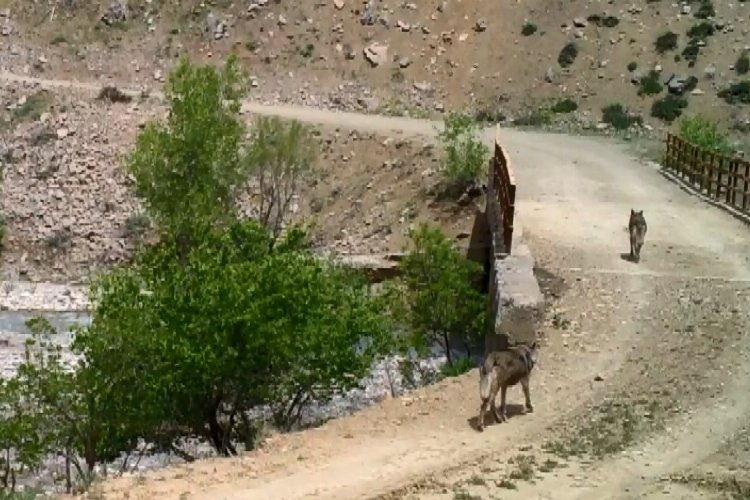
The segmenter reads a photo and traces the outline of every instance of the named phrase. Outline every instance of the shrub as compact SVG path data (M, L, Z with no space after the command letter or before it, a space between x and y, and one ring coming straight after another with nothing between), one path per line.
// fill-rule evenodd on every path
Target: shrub
M727 135L719 131L717 124L699 115L685 117L680 120L680 136L686 141L702 149L727 154L731 153L732 149Z
M632 72L636 70L638 66L636 62L633 61L633 62L628 63L627 67L627 71Z
M538 26L533 23L529 22L525 22L522 28L521 32L523 36L530 36L537 32L538 30Z
M705 19L715 17L716 13L712 0L701 0L700 5L694 14L694 17L701 19Z
M552 106L551 111L558 114L574 112L578 109L578 104L570 98L566 98L557 102Z
M14 120L23 121L29 120L31 121L38 120L41 116L52 104L52 95L46 90L40 90L28 96L23 104L14 109L13 116Z
M670 31L658 36L655 42L655 48L658 53L662 54L668 51L675 50L678 44L678 34Z
M559 54L557 60L561 67L565 68L571 66L574 62L578 54L578 48L574 42L568 42L563 48Z
M671 94L669 94L663 98L657 100L652 104L651 115L668 123L671 123L680 116L688 104L687 99Z
M638 94L639 96L648 95L648 96L655 95L661 93L664 87L660 81L660 75L656 70L651 70L645 77L640 80Z
M552 121L552 116L550 110L545 107L540 107L525 111L514 120L515 124L519 126L538 127L549 125Z
M715 27L713 23L707 21L703 21L694 25L688 30L687 35L690 39L695 40L704 40L711 36L713 36L715 32Z
M735 70L738 75L744 75L750 72L750 58L747 52L743 52L736 61L735 66Z
M608 105L602 109L602 121L610 125L617 130L625 130L631 127L633 124L640 123L640 117L633 115L626 110L621 104L617 103L617 104Z
M719 91L717 95L729 104L750 104L750 80L745 80L740 82L734 83L728 87Z
M682 53L682 57L686 60L692 65L694 65L698 55L700 51L700 47L694 39L689 42L685 48Z
M489 156L489 148L477 137L479 129L476 123L470 116L460 113L452 113L444 119L444 126L439 136L444 148L445 156L442 166L442 171L451 188L462 191L479 180L484 173Z
M125 237L139 241L150 227L151 222L146 214L132 214L125 221L124 233Z
M462 256L447 237L438 229L423 223L410 233L411 249L401 262L406 288L406 303L410 325L421 342L430 341L442 344L449 366L453 364L452 350L457 340L470 355L472 345L482 338L487 326L488 317L485 296L474 287L472 282L481 272L480 266Z

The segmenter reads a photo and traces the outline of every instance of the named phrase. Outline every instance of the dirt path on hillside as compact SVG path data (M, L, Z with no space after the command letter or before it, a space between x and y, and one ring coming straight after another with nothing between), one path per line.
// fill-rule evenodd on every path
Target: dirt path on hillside
M461 477L491 457L502 457L517 452L520 446L537 449L548 438L550 428L626 387L647 390L652 381L638 372L663 360L671 372L660 374L666 388L685 375L735 363L739 360L712 336L684 335L674 342L690 341L682 351L671 351L669 333L685 330L684 319L691 310L682 304L683 291L695 288L705 298L724 292L731 283L735 310L746 310L750 239L747 227L662 178L654 167L642 165L612 141L503 129L500 135L512 158L518 184L517 213L522 239L548 271L564 279L569 288L558 296L543 331L544 346L532 386L535 413L511 418L507 424L491 426L481 435L468 422L478 413L477 371L332 422L314 430L272 438L263 449L239 458L212 460L109 481L97 487L104 498L204 498L209 499L367 498L389 493L428 476ZM692 465L719 446L748 412L748 402L737 396L749 387L747 371L735 368L731 382L721 386L721 370L703 382L715 398L706 397L701 412L673 415L674 422L650 441L634 443L629 454L618 454L594 467L571 464L572 477L546 479L516 492L517 498L629 498L627 491L642 487L644 494L654 495L653 482L643 481ZM294 118L322 125L393 134L434 135L435 122L246 103L244 111ZM620 258L628 248L626 226L630 208L643 209L649 228L641 263L637 265ZM97 85L37 80L41 84L95 90ZM566 332L553 317L561 312L576 327ZM452 493L428 488L419 496L451 498ZM743 335L733 346L735 352L747 353L747 339ZM0 74L0 80L19 82L34 80ZM676 398L686 403L696 396L687 390ZM701 313L709 331L712 308ZM515 389L508 394L511 403L520 401ZM487 130L485 138L490 142L495 130ZM739 329L737 321L727 328Z

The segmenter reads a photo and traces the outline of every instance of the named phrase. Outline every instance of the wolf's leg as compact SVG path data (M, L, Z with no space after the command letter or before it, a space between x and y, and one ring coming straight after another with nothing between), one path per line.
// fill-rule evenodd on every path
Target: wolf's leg
M506 398L507 386L502 384L501 389L501 401L500 414L498 418L499 422L503 422L507 420L506 405Z
M489 401L484 399L483 399L481 404L478 418L477 427L478 431L482 432L484 429L484 421L487 408Z
M525 405L527 413L533 412L533 406L531 402L530 396L529 381L529 376L522 378L521 383L525 398Z

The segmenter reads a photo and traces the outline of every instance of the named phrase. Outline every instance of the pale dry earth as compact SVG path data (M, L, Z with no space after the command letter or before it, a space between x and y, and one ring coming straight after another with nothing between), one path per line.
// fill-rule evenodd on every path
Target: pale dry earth
M623 146L610 141L502 129L498 135L512 157L518 186L517 215L523 230L519 235L549 274L562 278L565 287L551 287L551 307L539 332L543 340L541 359L531 387L536 411L477 433L469 423L478 411L477 370L306 432L274 437L260 450L237 458L212 460L153 472L141 477L123 477L97 485L93 493L109 498L204 498L208 499L369 498L381 495L437 497L447 495L446 486L483 467L483 463L518 453L519 447L537 451L554 433L556 425L573 419L625 389L649 393L651 386L673 388L664 412L655 412L664 429L635 441L626 452L589 465L571 460L569 473L518 486L517 498L666 498L657 481L666 474L683 472L722 450L747 417L747 370L750 267L748 227L716 208L706 205L663 178L654 166L635 161ZM432 122L330 112L308 108L263 105L247 102L245 111L294 118L326 126L411 135L433 135ZM620 258L627 249L626 219L630 208L644 209L649 229L640 265ZM674 491L699 495L691 486L673 486ZM506 498L506 490L490 490L488 495ZM520 402L516 389L509 396L510 403ZM561 313L571 324L566 328L559 323ZM496 131L488 129L486 139L490 142Z

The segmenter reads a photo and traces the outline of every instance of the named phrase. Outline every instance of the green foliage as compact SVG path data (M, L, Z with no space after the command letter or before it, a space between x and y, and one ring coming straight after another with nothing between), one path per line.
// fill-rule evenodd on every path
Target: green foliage
M95 290L96 312L91 328L76 339L85 349L86 359L101 371L104 379L123 378L122 394L150 409L142 412L138 420L146 425L154 442L172 442L178 429L209 440L221 454L235 453L233 442L241 438L236 421L249 409L260 404L271 404L278 425L287 430L298 423L302 411L312 400L324 401L343 391L356 387L378 353L385 349L384 332L362 276L316 258L306 251L302 234L295 230L272 245L272 236L254 221L234 223L227 228L208 230L186 256L180 254L178 241L166 239L143 253L131 269L114 272L99 282ZM365 348L357 345L364 337L369 339Z
M565 98L557 102L551 107L551 111L558 114L574 112L578 109L578 104L573 100L569 98Z
M621 104L617 103L606 106L602 110L602 122L607 123L617 130L625 130L629 128L633 125L641 122L640 117L630 114Z
M629 63L628 62L627 69L630 73L631 72L635 71L637 68L638 67L637 62L633 61Z
M714 24L707 21L703 21L694 25L688 30L687 35L691 40L704 40L713 35L714 35L716 29Z
M689 62L689 65L694 65L700 52L700 46L695 39L691 39L683 51L682 56L685 60Z
M251 132L251 139L247 157L248 167L247 172L254 177L259 188L258 200L259 222L276 236L280 234L283 223L293 199L303 182L315 174L314 164L316 160L319 145L313 136L313 129L296 121L285 122L277 117L261 117L256 120Z
M729 104L750 104L750 80L744 80L730 85L730 86L719 91L717 95Z
M655 42L655 48L658 53L662 54L668 51L675 50L678 45L678 34L669 31L658 36Z
M446 364L441 367L440 374L444 377L456 377L461 375L475 368L475 365L471 359L466 357L455 360L452 364Z
M451 242L439 229L424 223L410 233L412 247L402 262L406 292L406 300L409 322L415 333L416 338L424 343L433 342L441 344L450 365L454 365L451 351L456 338L469 353L473 343L482 338L486 330L488 318L485 296L474 287L472 282L481 271L479 266L460 255Z
M716 152L729 155L732 151L729 141L728 136L720 131L717 124L700 115L684 117L680 122L680 136L686 141L702 149Z
M138 135L135 148L128 158L127 165L135 180L135 192L142 199L157 225L189 241L195 231L215 223L231 219L235 212L235 200L247 176L248 163L244 160L241 146L246 131L239 114L241 100L246 94L245 77L238 68L235 57L230 57L220 73L210 65L200 66L194 65L184 57L170 75L165 88L165 95L170 111L166 122L150 122Z
M139 214L133 214L128 217L125 222L124 231L125 237L140 241L146 232L150 228L151 222L149 218L146 214L137 213Z
M699 19L706 19L711 18L716 16L716 12L712 0L700 0L700 4L697 10L695 12L693 16Z
M735 70L738 75L744 75L750 72L750 58L747 52L743 52L738 58L735 64Z
M561 67L565 68L571 66L574 62L577 57L578 53L578 48L576 44L571 41L566 44L561 50L558 56L558 62Z
M537 32L538 30L538 26L531 22L526 21L528 22L525 22L522 28L521 32L523 36L530 36Z
M651 70L645 77L641 79L639 86L638 94L639 96L648 95L648 96L655 95L661 93L664 87L660 81L660 75L657 71Z
M676 119L681 116L683 110L687 107L688 103L685 98L671 94L669 94L662 98L657 100L652 104L651 115L668 123L672 123Z
M442 166L443 173L452 188L462 190L478 181L485 172L490 150L478 137L479 129L476 122L468 115L460 113L452 113L444 119L443 130L438 134L443 145L445 156Z

